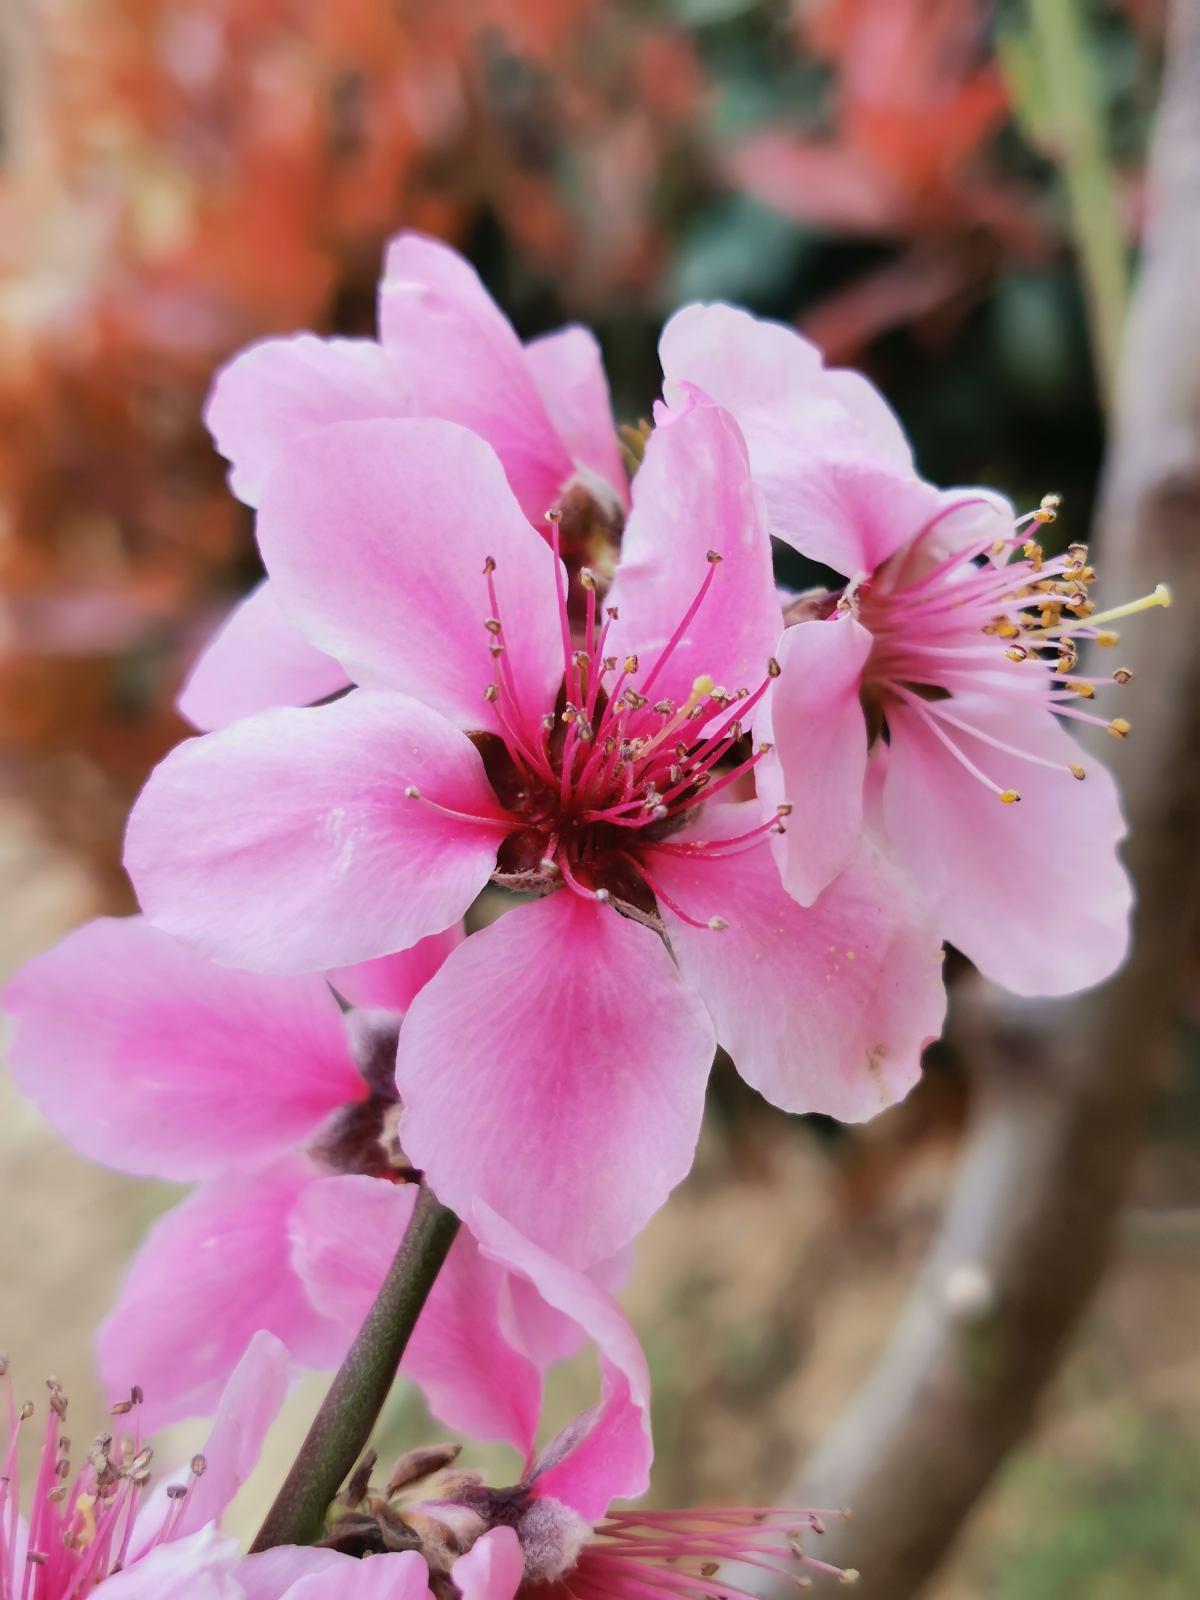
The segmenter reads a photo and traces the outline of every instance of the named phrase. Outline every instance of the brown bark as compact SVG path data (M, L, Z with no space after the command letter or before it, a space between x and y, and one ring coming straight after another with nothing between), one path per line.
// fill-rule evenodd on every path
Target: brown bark
M1200 0L1175 0L1165 83L1151 163L1152 215L1126 337L1097 539L1103 592L1112 602L1169 582L1174 608L1128 622L1119 655L1136 673L1118 708L1135 727L1122 747L1107 749L1123 785L1132 833L1126 855L1139 893L1133 950L1127 965L1105 986L1067 1001L1020 1002L979 985L964 995L956 1021L977 1090L960 1171L934 1246L879 1363L802 1472L797 1503L851 1506L854 1518L821 1541L820 1556L861 1569L861 1593L870 1600L909 1600L934 1570L1007 1452L1020 1440L1106 1265L1135 1157L1139 1125L1172 1038L1200 892ZM1030 840L1031 848L1053 851L1054 838ZM1030 910L1053 919L1053 904Z

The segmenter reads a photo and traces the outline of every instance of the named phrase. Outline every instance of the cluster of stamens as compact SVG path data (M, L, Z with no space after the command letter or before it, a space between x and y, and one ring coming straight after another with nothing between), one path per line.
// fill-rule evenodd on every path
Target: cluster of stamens
M960 746L964 734L1019 760L1069 773L1075 780L1085 779L1086 769L1078 762L1063 764L1000 739L956 715L955 692L975 691L1029 705L1029 682L1011 675L1006 662L1042 672L1037 702L1061 717L1098 725L1117 738L1127 737L1131 727L1123 717L1103 718L1077 704L1095 699L1097 688L1128 684L1132 672L1121 666L1106 677L1079 673L1079 645L1085 641L1111 649L1120 636L1107 625L1121 618L1171 601L1165 585L1139 600L1098 613L1089 591L1096 578L1084 543L1072 543L1063 554L1049 557L1033 531L1056 520L1060 497L1047 494L1038 509L1016 521L1012 535L957 550L913 576L912 570L926 536L960 506L949 507L870 581L849 585L837 604L860 615L875 640L867 670L867 697L879 706L885 721L888 697L904 702L967 770L1008 805L1020 800L1019 790L996 783L978 768Z
M714 841L672 841L702 804L747 779L770 747L750 744L747 720L781 670L771 659L758 686L726 688L706 674L697 676L683 702L655 693L659 680L701 610L717 576L722 557L710 550L705 578L670 638L651 662L608 653L609 634L618 612L600 604L598 579L587 567L578 574L583 593L582 626L574 630L559 557L558 512L548 512L554 552L563 659L563 683L555 710L532 715L522 698L506 654L507 622L501 617L491 557L485 564L490 614L484 621L497 676L483 690L499 721L501 751L479 742L505 819L465 818L505 830L496 879L509 887L535 891L565 886L577 895L604 903L614 902L628 914L656 925L659 903L696 927L722 928L723 918L696 919L677 905L654 876L653 854L728 857L755 847L768 831L782 832L788 804L745 835ZM410 798L427 798L410 786Z
M23 1559L18 1542L21 1438L36 1414L33 1403L15 1404L7 1358L0 1355L0 1371L8 1412L8 1437L0 1486L0 1600L77 1600L143 1550L134 1548L136 1515L150 1477L152 1449L142 1443L135 1415L143 1397L138 1389L111 1409L115 1418L133 1417L132 1432L104 1432L91 1443L81 1468L73 1472L70 1440L62 1430L69 1403L58 1381L47 1379L49 1400L45 1427L30 1505L27 1543ZM151 1542L156 1545L172 1538L193 1485L206 1469L205 1457L192 1458L189 1481L167 1486L168 1509Z

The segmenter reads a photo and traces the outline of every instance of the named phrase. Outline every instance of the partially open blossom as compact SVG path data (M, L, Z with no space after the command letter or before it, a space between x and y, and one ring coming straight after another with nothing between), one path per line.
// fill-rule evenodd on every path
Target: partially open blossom
M717 1567L733 1561L802 1582L805 1569L834 1571L802 1548L801 1539L822 1526L817 1512L765 1507L655 1512L611 1509L613 1500L639 1497L648 1487L652 1451L648 1424L649 1376L638 1340L618 1307L595 1283L540 1250L483 1205L467 1217L482 1254L527 1288L527 1306L538 1301L574 1323L596 1350L601 1378L600 1398L538 1451L533 1443L540 1418L540 1391L532 1389L521 1423L507 1437L525 1463L518 1483L497 1488L457 1464L458 1447L431 1447L402 1456L383 1485L372 1487L373 1456L363 1463L327 1517L325 1550L312 1557L278 1551L248 1560L245 1574L258 1578L264 1600L280 1590L266 1586L270 1572L279 1586L304 1569L305 1559L319 1561L322 1577L338 1577L349 1597L408 1595L414 1556L423 1562L425 1583L435 1596L480 1600L513 1600L514 1595L553 1595L588 1600L703 1600L743 1595L732 1573L716 1581ZM463 1379L472 1387L488 1383L488 1368L468 1357ZM489 1379L494 1387L505 1381L496 1368ZM395 1572L396 1588L388 1588L384 1572ZM354 1561L369 1570L355 1575ZM530 1373L539 1366L531 1351Z
M569 594L551 510L551 544L534 532L488 445L455 424L426 420L341 423L283 448L260 496L259 540L279 603L310 640L341 661L358 689L329 705L264 713L178 747L153 775L130 820L126 861L149 919L222 962L281 973L330 968L399 950L459 919L489 879L534 896L456 948L409 1010L397 1055L404 1149L444 1202L462 1213L478 1195L548 1248L581 1265L608 1257L635 1234L691 1165L715 1041L729 1044L744 1075L782 1106L863 1118L908 1089L943 1014L939 947L896 874L865 849L809 911L782 892L769 850L788 805L764 821L738 805L765 753L745 731L772 682L780 616L760 507L737 426L718 407L695 403L654 433L638 474L619 567L607 595L586 569Z
M64 1427L68 1400L57 1381L49 1380L44 1422L36 1404L15 1397L7 1361L0 1357L0 1389L5 1390L8 1436L0 1477L0 1597L4 1600L79 1600L101 1590L104 1600L244 1600L234 1575L242 1561L237 1544L217 1531L221 1515L255 1465L264 1438L285 1396L289 1358L280 1343L264 1331L253 1339L221 1395L208 1441L183 1473L158 1480L153 1449L143 1441L143 1398L139 1389L114 1407L114 1421L76 1459ZM34 1467L28 1519L18 1513L22 1492L19 1443L22 1435L33 1428L42 1432L41 1448ZM185 1344L169 1352L175 1364L186 1364L190 1352Z
M426 416L458 421L494 446L517 500L537 526L549 504L564 503L568 544L582 559L601 559L624 518L627 490L601 357L591 332L574 325L523 345L468 263L447 245L418 234L405 232L389 245L379 295L379 339L321 339L309 334L267 340L249 347L218 375L206 414L216 445L231 463L230 486L248 505L257 505L278 453L314 427L341 421ZM267 707L314 703L346 686L346 669L290 625L265 582L236 608L196 664L181 694L180 708L195 726L208 730Z
M669 404L692 405L696 388L733 412L745 433L753 474L766 499L770 532L846 577L846 587L799 596L778 651L781 675L755 729L776 748L760 773L760 793L792 803L792 828L775 845L789 890L803 903L811 903L858 849L866 799L877 784L887 846L930 902L940 931L996 980L1021 993L1064 993L1102 980L1124 957L1131 894L1116 851L1125 830L1114 785L1104 766L1078 749L1066 728L1082 719L1123 738L1128 725L1091 708L1098 690L1127 680L1125 671L1090 677L1079 671L1081 643L1116 644L1109 622L1167 596L1099 613L1089 593L1095 575L1082 544L1048 557L1039 542L1041 526L1055 517L1055 497L1021 519L1001 496L982 489L939 490L919 477L901 427L880 395L859 374L823 368L819 352L793 331L716 304L685 308L667 324L661 348Z
M99 1331L99 1361L108 1389L118 1395L140 1380L148 1395L139 1414L147 1427L210 1410L255 1330L266 1328L283 1341L295 1365L335 1366L358 1327L338 1319L339 1301L355 1287L354 1241L369 1230L393 1252L415 1202L396 1135L395 1043L403 1011L459 938L460 929L436 936L403 954L328 975L344 998L365 1003L344 1014L324 976L270 977L218 968L137 917L93 921L26 966L9 984L3 1004L15 1024L10 1057L17 1080L59 1130L87 1155L125 1171L199 1184L192 1194L157 1221L127 1272L116 1306ZM441 1379L446 1343L489 1337L496 1346L505 1284L464 1231L455 1243L408 1351L404 1365L442 1421L486 1438L502 1437L506 1426ZM320 1295L310 1293L310 1271L320 1269Z

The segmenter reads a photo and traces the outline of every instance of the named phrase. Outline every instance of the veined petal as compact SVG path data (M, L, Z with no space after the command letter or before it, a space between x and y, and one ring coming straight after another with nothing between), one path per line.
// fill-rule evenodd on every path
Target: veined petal
M74 931L50 951L28 963L9 983L3 1005L16 1025L9 1058L18 1083L55 1127L82 1153L121 1170L179 1180L213 1176L231 1167L253 1165L304 1142L340 1104L364 1097L366 1089L348 1053L341 1012L327 984L318 976L283 978L231 971L208 961L139 917L98 919Z
M868 845L810 908L802 907L785 892L765 841L729 858L658 852L654 872L676 903L697 919L720 917L729 925L719 931L692 927L664 906L663 914L682 973L706 998L720 1038L744 1077L771 1102L793 1112L822 1112L850 1122L866 1119L902 1097L919 1078L921 1051L941 1030L945 1007L939 944L910 886ZM756 803L708 807L694 828L670 843L715 842L746 834L760 817Z
M1117 851L1126 830L1114 781L1102 763L1082 752L1053 716L1035 703L1002 703L981 694L952 697L953 715L979 731L980 738L953 726L944 730L970 762L1000 787L1018 790L1021 802L1006 805L958 761L918 712L899 703L889 708L891 743L884 789L884 814L889 842L933 907L944 936L969 956L986 976L1019 994L1066 994L1100 982L1120 964L1127 952L1132 891ZM1000 751L985 741L993 738L1056 764L1057 771ZM1080 764L1087 776L1078 783L1067 769Z
M626 479L601 352L593 333L583 326L572 325L533 340L524 347L525 362L551 420L575 463L600 477L624 506L628 503Z
M633 487L633 508L623 536L621 562L607 601L620 612L609 635L614 655L638 654L642 688L706 582L707 589L688 626L653 679L652 696L686 702L698 677L705 674L730 691L760 684L783 627L761 499L752 482L745 446L733 417L716 406L692 399L653 432ZM710 551L722 559L711 564Z
M263 971L318 971L368 960L401 949L458 921L488 879L505 828L475 745L436 712L405 696L358 691L325 707L271 711L178 746L153 773L132 812L126 839L126 865L150 921L220 961Z
M349 679L341 664L317 649L282 615L269 583L265 581L234 606L225 621L202 650L180 692L177 709L201 732L220 728L240 718L280 706L313 705L348 687Z
M495 454L483 440L453 423L422 419L341 424L309 435L284 452L263 493L258 522L259 543L281 608L315 645L338 659L355 683L410 694L469 729L501 729L496 710L483 696L499 670L490 650L497 638L485 625L498 610L505 656L526 726L551 707L564 667L553 552L522 516ZM494 606L485 567L494 562Z
M304 1159L292 1158L250 1174L231 1174L203 1185L156 1222L131 1263L114 1308L99 1330L96 1351L106 1390L120 1398L136 1383L143 1387L142 1423L151 1430L184 1417L211 1413L254 1334L261 1328L277 1335L298 1365L326 1366L336 1362L344 1340L340 1330L314 1312L288 1258L288 1220L293 1206L316 1173Z
M380 337L386 350L401 364L418 413L459 422L493 446L528 520L538 526L574 469L569 453L551 422L514 331L469 264L445 243L414 233L404 233L390 243L379 298Z
M683 985L660 939L649 930L566 890L519 906L465 941L415 999L401 1031L396 1078L405 1109L400 1132L405 1151L445 1203L461 1213L478 1197L536 1242L574 1265L587 1266L606 1258L633 1237L688 1171L698 1134L714 1039L702 1002Z
M436 972L466 935L460 921L440 933L430 935L406 950L355 965L333 969L325 974L327 979L351 1006L386 1010L400 1014L407 1011L415 995Z

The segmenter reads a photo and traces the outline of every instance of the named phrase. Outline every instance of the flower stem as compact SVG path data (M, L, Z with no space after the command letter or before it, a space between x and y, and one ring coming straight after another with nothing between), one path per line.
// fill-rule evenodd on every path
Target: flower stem
M326 1510L363 1451L389 1390L412 1331L457 1233L459 1218L440 1204L422 1180L407 1229L378 1294L321 1405L297 1456L251 1548L256 1552L284 1544L308 1544L322 1535Z

